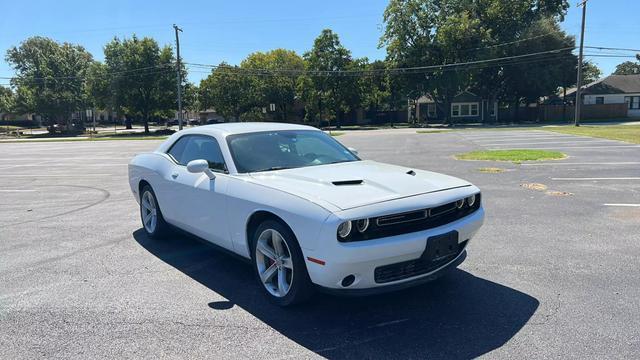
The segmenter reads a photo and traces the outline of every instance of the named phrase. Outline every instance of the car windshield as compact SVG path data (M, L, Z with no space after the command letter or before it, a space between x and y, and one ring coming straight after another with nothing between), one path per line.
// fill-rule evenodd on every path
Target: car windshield
M242 173L278 170L353 161L360 160L354 154L330 136L321 131L305 130L285 130L231 135L227 137L229 148L238 172Z

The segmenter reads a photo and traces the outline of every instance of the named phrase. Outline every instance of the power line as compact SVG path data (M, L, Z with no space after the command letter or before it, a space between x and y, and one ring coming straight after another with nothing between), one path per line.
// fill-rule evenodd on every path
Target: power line
M583 56L593 57L612 58L634 58L635 60L636 56L634 55L624 55L604 54L586 54Z
M494 58L490 59L433 65L401 68L375 69L347 70L312 70L290 69L250 69L227 66L197 63L186 63L184 64L200 67L204 67L214 69L227 69L265 73L303 74L312 75L351 74L360 74L391 73L398 72L403 73L427 70L435 70L435 71L469 65L473 65L518 59L549 54L560 54L564 51L572 51L575 47L567 47L558 49L518 55Z
M610 50L627 51L636 52L640 53L640 49L622 48L606 47L588 46L584 46L584 48L602 50Z
M483 63L440 69L431 69L409 72L399 72L389 73L389 75L399 76L416 75L427 75L436 72L456 72L463 71L496 67L503 67L552 61L556 62L567 58L568 53L559 53L557 54L548 54L532 59L518 59L505 61L498 63ZM212 70L226 74L230 74L242 76L274 77L277 76L295 76L305 74L303 73L296 74L290 73L283 75L278 73L266 71L255 71L252 69L233 67L219 67L212 69L209 67L194 67L200 70L210 69L210 71L199 71L189 68L190 73L211 73ZM341 73L337 74L324 74L320 76L336 76L351 77L372 76L378 73L361 74L363 73ZM381 70L382 73L388 70Z
M174 64L164 64L160 65L139 68L107 73L95 76L99 78L102 78L114 75L119 75L138 72L140 71L156 69L161 69L165 67L170 67ZM39 77L29 77L28 80L47 80L45 81L54 80L66 80L81 79L85 79L88 77L85 75L83 76L77 76ZM11 80L23 80L23 78L17 77L0 77L0 79Z

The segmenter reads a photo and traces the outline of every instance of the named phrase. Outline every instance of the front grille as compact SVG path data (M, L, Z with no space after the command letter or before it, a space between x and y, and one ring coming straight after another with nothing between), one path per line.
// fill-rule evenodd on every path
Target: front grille
M348 242L361 241L393 236L421 231L434 228L456 221L473 213L480 208L481 200L479 192L473 206L468 206L465 204L462 208L458 208L455 201L431 208L421 209L408 212L375 217L369 219L370 225L365 232L353 231L346 239L337 236L338 241L343 242Z
M423 219L427 217L428 211L424 210L415 211L399 214L389 215L391 216L385 216L377 218L376 223L379 226L385 226L403 223L419 220Z
M468 241L466 241L459 243L457 252L445 258L439 259L436 261L430 261L422 258L378 267L374 271L375 283L386 283L405 279L429 273L445 265L453 260L462 253Z

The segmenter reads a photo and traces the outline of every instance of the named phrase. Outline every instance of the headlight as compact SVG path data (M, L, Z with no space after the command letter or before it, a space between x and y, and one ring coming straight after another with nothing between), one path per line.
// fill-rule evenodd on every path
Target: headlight
M346 238L350 235L352 228L352 222L350 221L346 221L342 223L339 226L337 231L340 238Z
M471 207L475 204L477 195L475 195L475 194L471 196L466 198L466 201L469 207Z
M360 219L356 221L356 226L358 231L361 233L365 232L368 229L369 225L369 219Z
M461 199L456 201L456 206L459 210L460 209L464 206L465 200L463 199Z

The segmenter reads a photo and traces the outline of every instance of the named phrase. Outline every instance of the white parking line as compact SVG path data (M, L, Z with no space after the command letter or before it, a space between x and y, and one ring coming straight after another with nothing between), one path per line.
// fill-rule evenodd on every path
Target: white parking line
M590 137L585 137L570 135L561 135L557 136L521 136L515 137L499 136L478 138L464 137L476 141L503 141L524 140L540 140L547 139L551 140L560 139L585 139L583 140L595 139Z
M463 136L465 139L477 142L498 141L512 141L535 140L542 140L549 139L547 140L562 139L591 139L593 138L588 138L572 136L554 136L550 137L546 136L540 137L542 136L533 136L511 137L499 136L478 138L466 137Z
M34 192L37 190L33 190L15 189L2 189L0 192Z
M640 165L640 162L584 162L582 163L578 162L568 163L560 162L554 163L524 163L520 166L545 166L568 165L572 165L570 166L577 165Z
M603 204L604 206L617 207L640 207L640 204Z
M525 142L503 143L479 144L479 145L484 146L507 146L518 145L516 146L525 145L545 145L550 144L577 145L597 143L603 143L612 142L609 140L598 140L592 141L588 140L586 141L561 141L529 142Z
M93 177L115 176L115 174L86 174L68 175L46 174L1 174L0 177L33 177L37 178L48 177L67 177L72 178Z
M551 178L551 180L566 181L588 181L607 180L640 180L640 177L611 177L607 178L604 177L600 178Z
M533 147L530 149L610 149L631 148L639 148L640 145L614 145L610 146L606 145L604 146L570 146L542 147ZM490 148L490 150L498 150L515 149L512 147L504 147L500 148Z

